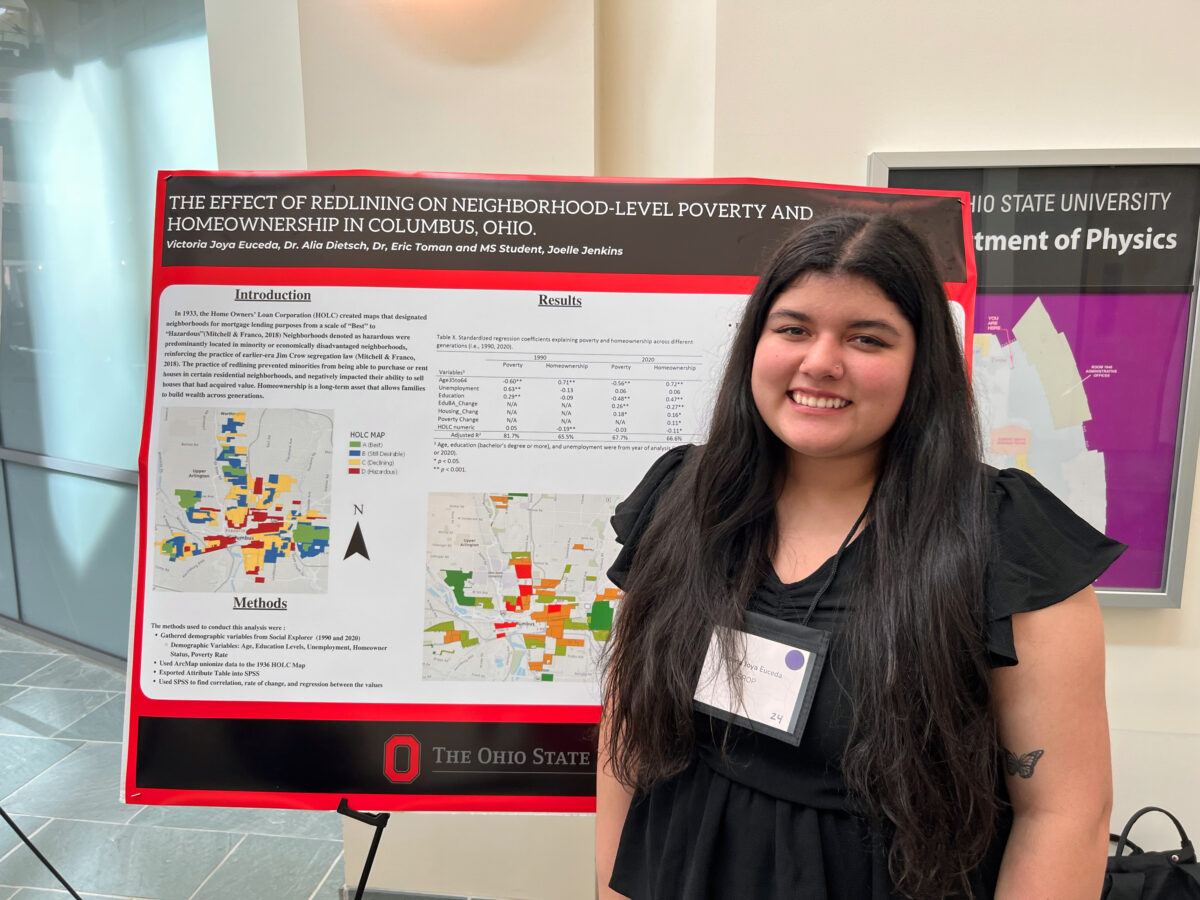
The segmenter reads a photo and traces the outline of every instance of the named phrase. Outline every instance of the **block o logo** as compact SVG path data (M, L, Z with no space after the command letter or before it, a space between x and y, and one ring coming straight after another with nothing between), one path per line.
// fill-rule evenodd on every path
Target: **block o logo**
M406 784L413 782L420 775L420 744L413 735L394 735L387 742L385 746L384 771L386 777L393 783Z

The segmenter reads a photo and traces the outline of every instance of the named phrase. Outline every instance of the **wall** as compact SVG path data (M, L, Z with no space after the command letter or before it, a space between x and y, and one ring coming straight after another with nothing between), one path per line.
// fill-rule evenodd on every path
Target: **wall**
M1199 74L1191 60L1200 9L1188 0L1148 0L1134 8L1115 0L1044 4L1029 0L998 4L955 3L950 0L916 0L898 5L858 0L816 0L804 3L770 0L747 4L724 0L718 9L715 173L862 183L867 153L872 151L1196 146L1200 120L1182 113L1193 108Z
M854 0L757 0L640 0L400 0L329 4L313 0L271 0L271 13L255 14L255 37L289 74L278 87L283 110L241 115L250 106L222 79L243 79L246 90L262 92L244 60L246 39L213 27L217 17L245 7L234 0L207 0L221 166L290 167L302 155L307 166L662 176L752 176L863 184L871 151L1200 146L1200 117L1191 116L1200 83L1192 52L1200 10L1191 0L1149 0L1135 7L1109 0L1052 4L1023 0L992 6L937 0L892 4ZM1163 803L1200 829L1200 803L1195 762L1200 754L1200 539L1189 551L1183 610L1105 611L1118 823L1141 804ZM406 814L392 817L371 881L373 888L561 900L591 897L590 819L583 817L457 816ZM370 838L369 829L350 823L346 833L347 871L355 882ZM537 850L537 865L520 873L503 847ZM1144 844L1167 847L1173 835L1159 823L1146 823ZM437 867L450 846L466 849L451 872Z
M594 166L593 3L564 0L373 0L353 3L301 0L298 4L309 167L555 174L590 173Z
M596 33L597 81L597 175L645 177L711 177L713 168L716 67L716 0L605 0L597 5Z

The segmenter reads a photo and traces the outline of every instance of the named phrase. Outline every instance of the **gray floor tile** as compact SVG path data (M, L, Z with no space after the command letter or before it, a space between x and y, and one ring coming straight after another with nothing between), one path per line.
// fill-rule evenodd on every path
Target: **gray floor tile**
M126 806L118 801L125 682L118 672L8 632L0 624L0 801L86 900L186 900L199 890L199 900L252 897L256 900L338 900L344 877L341 818L334 812L231 808ZM70 896L0 820L0 900L61 900Z
M340 844L330 841L249 835L213 874L195 896L195 900L226 900L237 897L252 897L258 900L293 900L310 896L322 882L330 866L341 852Z
M99 691L67 690L37 687L29 687L21 693L0 704L0 734L51 736L80 719L93 710L107 702L114 695Z
M311 900L340 900L340 891L344 884L344 863L340 852L330 871L319 889L312 895Z
M317 811L219 807L171 806L148 806L141 809L131 822L140 825L158 825L177 828L193 828L275 836L310 838L341 841L343 833L341 817L333 811Z
M193 832L186 842L180 841L178 832L167 829L69 821L55 819L39 832L38 847L77 890L121 897L154 898L158 900L187 900L237 843L239 836L215 832ZM0 862L0 884L53 888L60 885L31 853L14 853ZM230 893L222 899L256 896L252 893Z
M0 736L0 797L6 797L81 746L79 742L73 741L27 737Z
M15 651L49 653L61 653L56 648L21 634L0 628L0 651Z
M22 831L36 843L35 832L50 820L47 818L34 816L12 815L11 817ZM2 857L19 844L24 843L5 821L0 820L0 857ZM0 890L0 899L4 896Z
M125 674L74 656L63 656L21 680L22 684L45 687L64 688L87 690L124 691L126 681Z
M92 741L121 742L123 738L125 695L120 693L56 734L60 738L79 739Z
M47 769L8 797L4 805L8 812L96 822L127 823L139 809L119 802L121 745L105 743L85 743L79 750Z
M61 658L59 655L45 652L32 652L0 651L0 684L15 684L32 673L52 663L57 659Z

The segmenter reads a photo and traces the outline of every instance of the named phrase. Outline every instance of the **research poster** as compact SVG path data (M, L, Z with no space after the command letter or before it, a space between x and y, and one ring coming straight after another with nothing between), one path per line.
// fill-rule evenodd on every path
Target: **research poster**
M1180 417L1192 310L1200 201L1200 167L1192 165L960 168L956 169L893 169L888 183L903 187L946 187L971 192L974 217L973 241L979 276L972 373L983 422L989 463L1028 470L1097 528L1130 548L1097 582L1099 588L1161 590L1164 585L1174 481L1180 445Z
M595 732L600 694L598 661L621 609L621 592L605 578L618 549L608 522L616 505L658 456L676 444L703 440L718 372L753 277L783 234L832 209L891 210L929 237L960 322L970 322L975 278L965 196L941 191L897 191L744 180L654 181L332 172L277 175L177 172L160 174L147 403L140 462L139 537L125 790L128 802L334 808L343 797L356 809L485 810L584 812L594 810Z

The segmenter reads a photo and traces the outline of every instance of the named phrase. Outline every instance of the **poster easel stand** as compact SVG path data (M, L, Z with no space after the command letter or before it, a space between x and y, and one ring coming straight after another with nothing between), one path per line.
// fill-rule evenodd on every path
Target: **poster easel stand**
M4 809L0 806L0 816L30 849L49 872L60 882L74 900L80 900L79 895L24 833Z
M354 900L362 900L363 894L382 834L390 817L390 813L366 813L350 809L347 798L341 798L336 811L342 815L375 827L375 831L358 884Z

